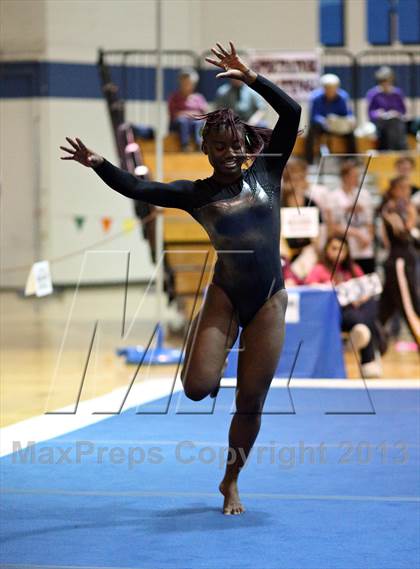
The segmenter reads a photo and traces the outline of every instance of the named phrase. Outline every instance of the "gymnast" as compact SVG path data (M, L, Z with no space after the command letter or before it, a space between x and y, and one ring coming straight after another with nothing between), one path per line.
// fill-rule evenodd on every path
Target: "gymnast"
M181 378L186 396L196 401L217 394L228 351L233 347L241 326L235 400L236 408L229 431L229 447L224 476L218 488L224 497L223 513L229 515L241 514L245 509L239 497L238 478L259 432L264 403L279 360L283 344L287 298L282 271L279 250L280 216L280 182L283 170L294 146L302 107L280 88L261 75L250 69L238 55L230 41L230 48L226 49L219 43L211 50L217 59L206 57L206 61L222 69L215 77L240 79L264 98L280 116L273 130L249 125L239 119L231 109L224 108L196 117L205 120L202 135L202 149L214 171L209 178L194 180L178 180L168 183L141 180L131 174L116 167L103 157L88 149L80 139L65 138L71 147L59 146L66 154L62 160L73 160L93 169L109 187L127 197L165 207L179 208L187 212L204 227L217 253L212 281L209 285L201 308L189 327Z

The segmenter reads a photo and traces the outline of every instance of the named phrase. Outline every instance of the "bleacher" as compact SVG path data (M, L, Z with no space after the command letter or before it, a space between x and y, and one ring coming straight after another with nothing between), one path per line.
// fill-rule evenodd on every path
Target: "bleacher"
M156 78L152 62L156 63L156 53L152 50L112 50L108 52L100 50L98 60L103 88L116 138L119 127L127 121L153 126L154 120L148 104L154 99L153 87ZM418 70L418 51L409 49L399 50L372 49L354 54L345 49L325 48L320 55L321 70L325 73L336 73L341 79L343 88L349 93L358 122L365 115L364 98L366 92L373 84L374 72L378 65L386 63L393 66L397 81L412 104L413 116L418 115L418 84L411 80ZM194 299L198 289L202 289L209 280L214 256L207 234L187 213L175 209L164 210L164 249L169 252L168 262L175 275L175 294L187 311ZM192 51L181 51L167 50L162 52L163 62L163 96L166 100L175 87L178 70L186 65L196 68L200 77L198 89L209 102L213 101L218 82L214 79L217 72L205 59L209 52L198 54ZM187 153L181 152L178 136L171 133L163 139L163 181L204 178L212 174L212 170L205 155L199 152ZM396 153L375 153L375 141L371 137L356 137L356 149L359 154L374 153L374 157L370 162L365 186L375 186L381 193L385 190L389 179L395 174L393 165ZM155 140L137 139L141 150L141 160L148 166L151 180L156 178ZM321 147L326 146L332 155L346 153L345 140L334 135L323 135L319 141L318 155ZM118 142L122 167L133 170L138 161L134 159L128 161L123 145ZM125 115L125 99L137 102L141 109L128 119ZM304 157L305 136L299 136L296 141L293 153L297 156ZM331 171L322 173L323 180L337 175L337 169L332 163ZM408 137L410 151L416 149L416 139L412 136ZM203 262L210 251L203 273ZM417 165L420 170L420 159L417 155ZM416 185L420 185L419 181L412 180Z
M190 215L179 209L169 208L164 210L164 246L169 264L174 273L176 296L181 309L187 316L192 313L198 290L199 296L194 312L200 307L201 293L210 280L212 266L215 260L215 255L207 234L201 226L192 219ZM205 155L199 152L186 153L181 151L179 139L176 134L171 133L164 138L163 173L163 181L168 182L177 179L191 179L204 178L212 174L212 170ZM144 164L148 167L152 178L155 178L156 168L155 141L138 139L142 152Z
M169 263L175 274L175 291L181 308L186 315L191 315L198 291L200 296L210 279L215 260L215 252L204 229L187 213L170 207L164 211L164 249L167 253ZM209 177L212 172L207 156L200 152L181 152L178 135L171 133L164 138L163 181L167 182L179 179L195 179ZM393 152L376 152L371 139L356 138L358 152L362 153L373 152L374 157L369 164L369 175L380 192L385 192L389 179L394 175L394 162L401 153ZM138 139L142 152L144 162L150 170L151 176L155 179L156 167L155 141ZM331 154L340 154L346 151L341 138L330 136L323 142L328 143ZM292 154L303 157L304 143L304 136L299 136ZM415 155L417 166L417 172L420 172L420 153ZM420 173L412 180L413 184L420 185ZM201 306L200 297L196 303L194 313Z

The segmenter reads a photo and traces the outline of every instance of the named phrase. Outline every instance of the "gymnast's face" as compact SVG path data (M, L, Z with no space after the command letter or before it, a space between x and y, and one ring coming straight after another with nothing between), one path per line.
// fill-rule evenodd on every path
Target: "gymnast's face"
M232 132L228 129L223 128L216 130L211 130L207 135L202 146L203 151L208 157L209 162L213 167L216 173L228 179L232 179L239 176L241 172L241 165L246 161L245 150L245 146L243 137L235 138Z

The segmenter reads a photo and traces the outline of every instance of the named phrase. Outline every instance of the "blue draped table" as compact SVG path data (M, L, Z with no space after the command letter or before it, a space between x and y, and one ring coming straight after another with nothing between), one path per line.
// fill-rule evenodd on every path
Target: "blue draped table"
M286 319L286 332L284 346L275 377L282 378L288 378L291 373L294 361L299 350L292 376L296 378L347 378L344 363L340 324L341 320L341 311L334 291L313 287L302 286L287 289L289 294L289 304ZM236 377L239 342L239 337L229 355L224 377Z

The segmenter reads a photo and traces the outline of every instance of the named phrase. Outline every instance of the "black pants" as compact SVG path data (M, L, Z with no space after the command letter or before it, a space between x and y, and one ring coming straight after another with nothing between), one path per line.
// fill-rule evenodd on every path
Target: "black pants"
M378 332L375 323L378 311L378 306L376 300L370 299L358 307L354 307L350 305L342 308L342 321L341 326L342 330L348 332L357 324L363 324L367 326L371 333L371 339L368 345L360 351L361 363L364 364L373 361L375 358L375 350L378 345Z
M305 140L305 158L308 163L311 164L313 163L314 155L314 148L322 134L331 134L323 128L320 124L316 123L311 123ZM353 132L343 135L333 135L342 137L346 140L347 148L347 152L352 154L356 153L356 149L355 138Z
M353 259L362 269L365 274L369 274L375 272L375 258L373 257L371 258L355 258Z
M420 312L418 287L416 271L416 251L407 245L406 251L392 252L385 264L385 280L380 302L379 319L384 326L394 314L399 311L403 316L416 343L420 346L419 339L418 320Z
M405 122L395 117L387 120L379 119L374 122L377 130L378 144L378 150L407 150L407 140L406 127Z

